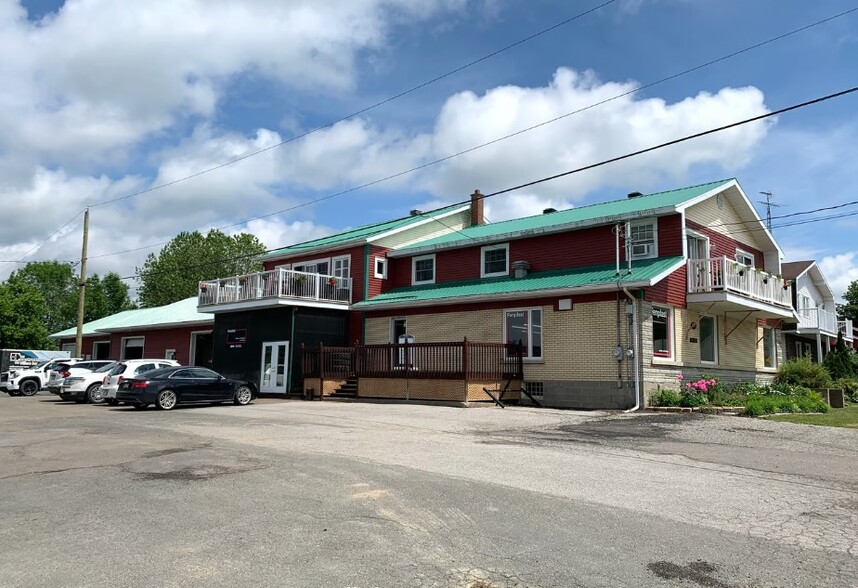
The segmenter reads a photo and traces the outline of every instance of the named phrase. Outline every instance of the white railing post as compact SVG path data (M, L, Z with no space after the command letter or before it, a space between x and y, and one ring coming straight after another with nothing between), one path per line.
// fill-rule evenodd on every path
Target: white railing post
M321 289L321 285L322 275L318 274L316 276L315 284L316 282L315 289L315 294L314 298L318 301L320 299Z

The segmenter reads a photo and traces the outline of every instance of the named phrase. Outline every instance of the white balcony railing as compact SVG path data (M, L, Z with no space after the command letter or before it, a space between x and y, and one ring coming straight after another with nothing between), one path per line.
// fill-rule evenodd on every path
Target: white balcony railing
M797 308L797 314L799 318L798 326L799 330L804 329L815 329L828 334L833 335L837 333L839 327L836 315L833 313L817 307Z
M352 279L326 275L277 268L272 270L214 280L203 281L199 283L198 306L213 306L267 299L291 299L331 303L350 304L352 295Z
M853 322L850 318L842 321L838 321L838 330L843 334L843 338L848 341L852 341L854 339L853 330Z
M790 282L761 270L739 264L725 257L720 258L698 259L689 260L687 264L688 293L732 292L759 301L787 308L792 307L792 287Z

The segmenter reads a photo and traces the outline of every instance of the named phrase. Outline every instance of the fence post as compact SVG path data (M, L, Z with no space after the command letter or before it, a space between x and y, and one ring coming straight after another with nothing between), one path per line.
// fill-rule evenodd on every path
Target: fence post
M467 403L468 399L469 385L470 380L469 375L468 339L464 336L462 346L462 366L464 386L463 395L463 402Z

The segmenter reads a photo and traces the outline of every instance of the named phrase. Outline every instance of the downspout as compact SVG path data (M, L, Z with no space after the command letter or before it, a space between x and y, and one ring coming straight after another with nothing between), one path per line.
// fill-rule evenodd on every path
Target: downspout
M641 406L640 395L640 375L639 362L640 360L638 334L638 323L637 300L629 291L625 286L622 290L630 300L632 305L633 337L633 363L634 375L635 403L634 407L623 412L627 413L639 410Z

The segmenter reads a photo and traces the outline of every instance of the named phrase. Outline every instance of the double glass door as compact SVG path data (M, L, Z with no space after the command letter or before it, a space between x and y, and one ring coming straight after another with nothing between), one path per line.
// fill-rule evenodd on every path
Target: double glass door
M287 390L288 359L289 341L282 341L280 342L267 342L263 343L262 352L262 361L260 377L260 386L259 391L262 393L271 393L286 394Z

